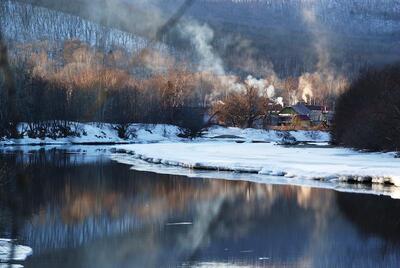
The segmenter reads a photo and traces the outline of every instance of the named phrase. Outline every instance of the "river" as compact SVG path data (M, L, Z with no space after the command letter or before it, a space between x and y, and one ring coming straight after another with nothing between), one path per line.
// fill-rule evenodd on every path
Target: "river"
M286 185L274 185L242 181L198 178L150 173L132 170L129 166L112 161L104 150L88 153L57 149L0 153L0 238L12 238L15 244L29 246L34 252L25 261L11 260L1 260L6 268L9 263L29 267L254 267L398 267L400 260L400 201L383 196L339 192L332 190Z

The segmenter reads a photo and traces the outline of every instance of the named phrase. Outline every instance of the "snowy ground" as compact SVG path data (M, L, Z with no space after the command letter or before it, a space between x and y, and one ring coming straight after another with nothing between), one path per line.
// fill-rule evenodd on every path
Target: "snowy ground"
M91 123L83 124L75 123L76 127L81 134L79 137L72 137L53 139L49 138L41 139L37 138L35 139L29 138L26 134L22 139L0 140L0 145L43 145L88 144L106 144L129 143L144 143L169 142L188 141L178 136L182 132L177 126L158 124L160 125L142 124L132 124L129 129L130 137L127 139L122 139L118 137L117 132L111 124L105 124ZM213 127L204 133L203 137L196 140L200 141L209 140L220 140L255 141L279 141L290 138L291 140L302 141L329 141L329 134L325 132L311 131L293 131L289 132L269 131L257 129L245 129L217 127ZM23 124L20 129L24 128Z
M87 123L85 124L77 124L80 133L83 133L78 137L70 137L54 139L50 138L40 139L38 138L34 139L30 138L26 135L21 139L0 140L0 145L54 145L77 144L106 144L129 143L141 142L144 143L149 143L165 141L177 141L181 140L177 135L181 132L177 126L167 125L132 124L130 128L131 137L128 139L123 139L119 138L117 132L111 124Z
M217 177L226 176L226 172L220 175L219 171L229 171L245 178L251 176L252 180L268 182L274 180L284 184L297 184L313 186L321 186L330 188L341 187L343 191L343 181L366 182L381 186L368 187L358 186L354 187L347 183L349 191L358 188L362 192L372 192L380 194L387 194L393 197L400 197L399 187L393 187L389 190L381 185L390 183L400 187L400 159L394 157L394 153L363 153L341 148L332 148L321 146L312 147L282 146L275 143L239 143L233 142L208 141L204 142L178 143L139 144L123 145L116 146L118 153L112 156L113 160L132 165L136 169L193 176L198 176L197 170L207 170ZM192 172L184 172L185 168ZM200 174L204 178L204 171Z
M329 133L320 131L289 131L285 132L281 131L269 131L261 129L243 129L231 127L227 128L216 126L210 128L203 136L205 140L210 139L223 141L224 140L232 140L254 141L277 142L281 141L284 139L291 139L294 141L302 142L306 141L311 142L330 142L330 137Z

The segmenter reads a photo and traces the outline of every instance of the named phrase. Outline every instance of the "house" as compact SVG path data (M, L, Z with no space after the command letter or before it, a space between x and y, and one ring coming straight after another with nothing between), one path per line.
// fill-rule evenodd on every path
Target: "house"
M328 123L328 118L327 118L330 113L325 106L315 105L307 105L306 103L300 102L295 105L286 107L282 109L279 113L279 119L280 125L290 125L294 124L303 126L310 125L308 126L314 125L318 125L322 123Z
M298 104L291 106L285 107L280 111L278 115L280 120L280 125L292 125L294 122L295 117L297 117L297 122L299 119L303 122L307 120L307 117L310 121L309 117L310 111L303 103L298 103Z
M292 120L291 124L296 126L299 127L306 128L311 126L311 122L310 118L306 115L294 115L292 119Z

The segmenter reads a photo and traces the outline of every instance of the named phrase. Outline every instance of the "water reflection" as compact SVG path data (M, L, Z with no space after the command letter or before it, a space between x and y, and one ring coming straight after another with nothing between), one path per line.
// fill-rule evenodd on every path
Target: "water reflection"
M384 197L342 193L333 191L291 186L277 186L239 181L196 179L133 171L127 166L112 162L105 156L87 156L59 150L1 155L0 190L0 238L17 238L19 243L32 247L34 254L22 264L27 267L194 267L220 266L311 267L354 266L361 267L391 266L396 267L400 260L399 211L400 202Z

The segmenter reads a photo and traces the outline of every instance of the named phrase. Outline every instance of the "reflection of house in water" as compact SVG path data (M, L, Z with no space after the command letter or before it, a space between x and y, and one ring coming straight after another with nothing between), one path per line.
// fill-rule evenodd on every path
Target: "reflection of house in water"
M314 105L308 105L305 103L300 102L295 105L286 107L281 110L278 114L279 118L279 125L287 126L292 125L303 127L308 127L313 125L317 125L324 124L330 125L332 121L333 116L333 112L329 111L326 106Z

